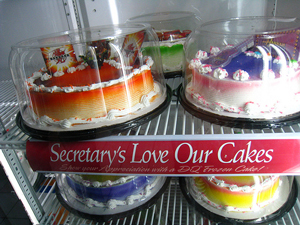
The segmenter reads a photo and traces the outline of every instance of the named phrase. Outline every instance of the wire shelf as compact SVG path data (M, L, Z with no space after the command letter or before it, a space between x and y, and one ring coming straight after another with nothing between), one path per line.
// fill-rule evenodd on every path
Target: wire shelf
M62 207L57 199L55 194L44 190L53 190L54 178L50 176L43 185L41 190L37 193L47 212L41 221L41 224L76 224L119 225L155 225L159 224L172 225L216 225L217 223L210 221L203 217L191 206L187 202L181 192L177 178L172 178L169 187L157 202L147 210L141 211L129 217L112 221L105 223L101 223L88 220L79 217L69 212ZM299 214L300 216L300 203L298 199L295 205L289 213L276 222L268 223L271 225L293 225L300 224Z
M138 140L142 136L162 136L166 139L176 136L198 135L203 140L207 139L205 135L215 135L215 139L217 139L221 136L229 136L233 139L241 137L254 137L263 139L265 134L268 135L283 135L300 134L300 124L295 124L291 126L286 126L281 128L269 129L247 129L233 128L222 126L207 122L193 116L184 110L177 100L178 99L173 95L170 105L162 114L150 121L140 126L106 138L101 139L104 140L117 140L119 136L136 136ZM4 126L0 135L0 148L3 149L17 149L16 148L25 150L25 143L30 138L18 128L15 123L15 119L18 112L18 105L12 81L0 81L0 90L4 90L5 95L0 95L0 107L1 105L0 117ZM182 78L167 79L167 83L174 91L182 81Z
M44 212L42 219L38 222L41 224L97 224L104 225L108 224L112 225L143 224L153 224L157 225L164 224L178 225L182 224L197 225L212 225L216 223L207 220L197 213L194 208L189 205L182 194L176 177L172 178L169 188L165 192L155 205L144 211L127 218L107 223L97 223L80 218L64 209L58 200L54 192L55 182L55 176L50 173L45 175L46 179L41 185L40 189L33 193L36 197L38 202L42 207ZM300 124L274 129L245 129L231 128L212 124L197 118L186 112L178 102L176 96L173 96L171 103L167 109L158 117L134 129L123 132L111 137L105 138L108 140L116 140L120 136L136 136L137 139L144 136L163 136L167 140L172 137L177 136L199 135L203 139L212 135L217 139L222 136L227 135L235 138L247 136L256 136L263 139L265 135L300 135ZM26 150L26 141L31 138L24 133L15 125L15 119L18 112L18 104L13 83L12 80L0 81L0 117L1 121L0 128L0 150ZM300 203L298 198L296 203L290 212L281 219L271 224L286 225L300 224ZM182 81L182 78L167 79L167 83L174 91ZM21 196L27 193L19 193Z

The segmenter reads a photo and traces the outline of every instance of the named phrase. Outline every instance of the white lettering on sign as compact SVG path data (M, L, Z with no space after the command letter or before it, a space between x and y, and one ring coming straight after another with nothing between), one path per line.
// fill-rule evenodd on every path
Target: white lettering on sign
M188 143L182 143L176 148L175 153L175 160L179 163L183 164L189 162L192 158L192 163L203 163L201 162L207 163L209 155L213 154L213 150L209 150L205 151L206 150L201 150L199 153L198 150L195 150L194 152L192 145ZM184 159L182 159L182 156L186 155L187 153L187 157ZM187 151L185 146L189 147L188 148L188 153Z
M95 150L91 152L90 147L85 150L69 150L61 149L61 145L58 143L56 143L51 146L51 154L50 158L51 162L58 162L56 161L65 162L83 162L81 163L90 162L106 162L108 159L109 165L110 166L115 160L119 163L123 163L125 160L125 156L123 155L127 152L125 150L121 150L121 146L116 150Z
M137 158L136 154L137 150L137 145L138 147L139 143L133 143L134 147L133 146L133 151L132 158L130 163L147 163L152 162L156 163L158 162L162 163L166 163L170 160L168 159L166 159L169 153L169 151L167 150L145 150L140 158Z
M252 149L251 146L252 141L249 141L246 145L248 146L244 149L238 149L240 150L235 149L235 143L233 142L227 142L220 146L219 150L218 151L218 160L223 163L248 163L246 162L255 163L260 163L264 162L265 163L269 163L272 159L271 153L275 150L271 149L267 150L262 149L260 150ZM228 155L227 156L226 152L236 152L233 158L227 159Z
M156 170L149 171L143 171L149 173L153 172L162 173L167 173L176 167L177 173L229 173L234 171L240 173L251 173L259 172L264 170L264 163L270 163L273 158L274 149L255 148L255 142L249 141L245 142L233 141L223 141L218 145L200 141L198 142L176 142L178 146L170 145L164 145L154 142L150 142L154 144L134 142L128 143L122 147L122 141L118 145L113 147L106 147L103 149L94 149L90 146L80 147L76 149L67 148L64 144L58 143L51 144L50 161L61 165L60 170L78 170L79 163L81 167L86 166L86 171L96 171L98 167L100 169L105 168L106 172L119 172L120 168L127 169L130 171L135 170L139 167L145 167L145 163ZM161 166L156 168L154 164Z

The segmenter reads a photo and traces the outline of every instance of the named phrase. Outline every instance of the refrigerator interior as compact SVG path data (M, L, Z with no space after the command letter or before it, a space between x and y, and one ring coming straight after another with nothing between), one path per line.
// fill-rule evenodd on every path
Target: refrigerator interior
M130 17L154 12L171 11L193 11L203 22L230 17L251 16L299 16L300 1L270 0L255 0L251 1L241 0L189 0L185 1L177 0L158 0L150 1L128 0L107 0L103 1L97 0L84 1L76 0L48 0L44 1L30 0L23 1L19 0L15 1L4 0L0 2L1 39L0 48L2 55L0 62L0 143L0 156L1 162L18 196L21 200L33 224L97 224L92 221L80 217L64 209L53 192L55 188L55 179L53 173L44 173L45 179L37 190L32 186L19 161L15 151L26 151L26 141L30 138L21 131L15 124L15 118L18 112L18 105L13 84L8 65L10 46L22 40L37 36L73 29L101 25L123 23ZM276 129L251 130L245 129L234 129L211 124L193 117L180 106L174 96L170 105L162 115L135 129L119 134L121 136L156 135L161 136L166 135L170 136L199 135L215 135L215 139L223 135L235 137L240 137L244 135L275 135L300 133L300 124ZM173 176L170 186L153 207L122 220L114 221L108 224L215 224L202 217L189 205L181 193L177 178ZM300 203L297 198L296 204L286 216L271 224L300 224ZM181 78L167 79L167 83L173 90L182 82Z

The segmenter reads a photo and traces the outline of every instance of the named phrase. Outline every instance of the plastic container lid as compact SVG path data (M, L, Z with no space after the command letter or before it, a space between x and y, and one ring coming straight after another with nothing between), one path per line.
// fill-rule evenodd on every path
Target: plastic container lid
M182 98L187 110L196 116L224 125L248 128L261 128L271 126L280 126L281 122L285 125L299 120L300 102L300 82L299 51L298 43L300 30L300 20L296 18L256 17L247 17L215 21L203 24L193 33L186 43L186 58L185 77Z
M30 129L37 131L54 132L62 132L62 137L65 131L85 131L93 129L106 128L131 121L137 119L154 111L166 102L166 85L162 71L161 60L157 43L157 37L149 25L137 24L123 24L117 25L104 26L64 32L35 38L23 41L13 46L10 55L10 66L17 93L23 123ZM150 52L145 53L141 47L145 39L151 47ZM131 124L139 124L135 121ZM126 128L130 128L129 124Z
M257 224L270 222L278 219L285 215L294 205L298 194L297 185L295 185L293 176L263 175L265 176L256 175L254 176L222 176L194 177L180 178L180 187L188 201L191 204L202 214L213 221L228 224Z
M61 203L71 212L85 218L101 222L105 222L114 219L123 218L141 210L146 209L156 202L168 187L170 179L165 177L145 176L128 176L106 175L94 175L72 174L56 174L57 184L57 196Z

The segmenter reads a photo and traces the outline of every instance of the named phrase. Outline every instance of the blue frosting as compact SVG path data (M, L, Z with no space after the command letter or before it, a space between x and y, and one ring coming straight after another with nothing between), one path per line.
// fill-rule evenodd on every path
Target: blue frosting
M126 183L108 187L98 187L100 188L92 187L87 187L81 184L74 181L74 180L67 176L66 179L68 184L75 192L78 196L85 198L90 198L97 201L102 202L106 202L111 199L121 200L125 200L127 196L134 194L138 194L135 192L137 192L144 189L147 185L152 183L156 178L157 177L152 176L139 176L134 178L134 179L127 182Z
M227 66L223 67L228 73L228 78L232 78L233 77L233 73L240 69L246 71L249 75L249 80L256 80L261 79L260 76L261 71L263 70L264 62L262 57L258 58L253 56L247 56L245 51L237 56L233 58L229 64ZM275 60L272 56L272 59L267 61L269 65L268 64L268 68L274 72L276 77L278 77L281 66L281 65L277 63L272 62ZM255 54L262 56L260 52L255 51Z

